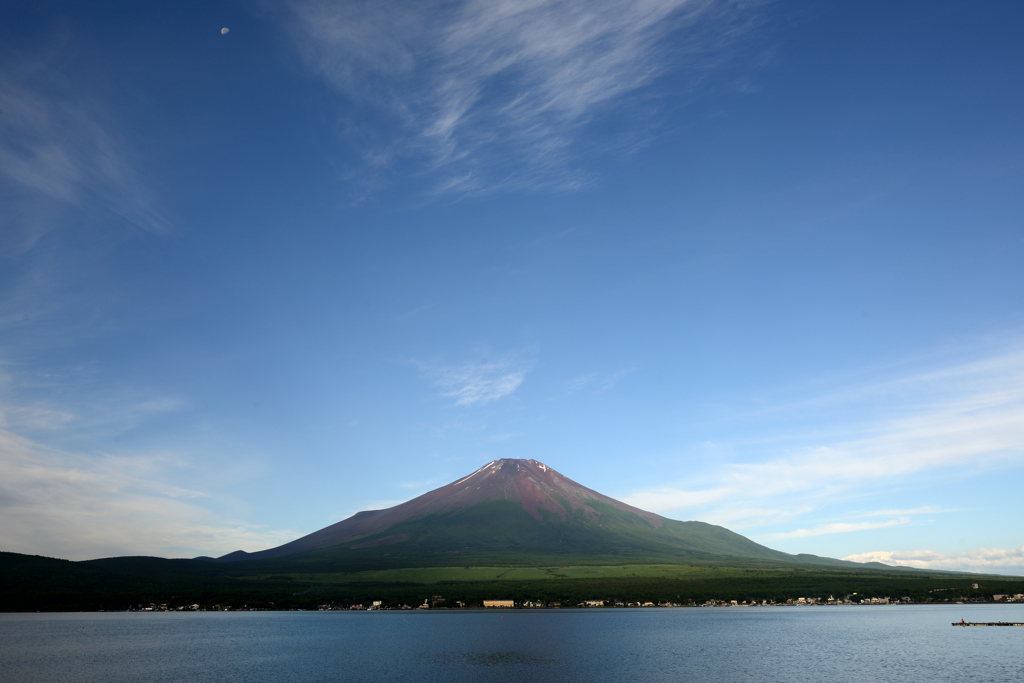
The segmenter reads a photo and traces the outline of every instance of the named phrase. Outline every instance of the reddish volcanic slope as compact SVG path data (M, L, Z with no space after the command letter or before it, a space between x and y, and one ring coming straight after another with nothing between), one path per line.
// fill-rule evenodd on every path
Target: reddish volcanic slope
M650 524L652 529L659 529L665 521L661 516L628 505L585 487L536 460L502 459L487 464L468 476L397 506L383 510L361 512L347 519L279 547L255 553L236 552L225 556L220 560L252 559L278 557L355 540L382 531L397 524L444 512L456 513L484 501L506 500L514 502L535 519L542 520L542 510L558 516L564 521L568 515L566 504L575 516L596 521L602 514L591 504L597 502L639 516ZM393 541L405 540L397 537Z

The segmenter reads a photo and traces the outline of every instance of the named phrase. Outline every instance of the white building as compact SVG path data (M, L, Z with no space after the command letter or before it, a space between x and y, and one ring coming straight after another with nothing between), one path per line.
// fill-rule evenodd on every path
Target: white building
M485 608L514 608L514 600L484 600L483 604Z

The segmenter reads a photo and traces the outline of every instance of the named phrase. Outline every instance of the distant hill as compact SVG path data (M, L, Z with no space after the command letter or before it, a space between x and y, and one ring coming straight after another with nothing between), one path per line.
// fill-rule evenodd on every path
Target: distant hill
M585 487L536 460L506 459L493 461L465 477L389 509L363 512L284 545L253 553L237 551L213 560L220 563L248 560L286 560L342 570L481 564L501 565L667 563L745 565L812 564L862 568L866 565L807 555L792 555L767 548L722 527L695 521L679 522L626 504Z
M211 603L231 598L236 603L264 604L274 599L282 587L289 588L294 584L281 584L274 587L242 585L237 581L218 575L218 566L194 560L141 557L123 557L80 562L0 551L0 611L38 611L122 610L138 607L141 602ZM295 583L293 590L302 588L302 584Z

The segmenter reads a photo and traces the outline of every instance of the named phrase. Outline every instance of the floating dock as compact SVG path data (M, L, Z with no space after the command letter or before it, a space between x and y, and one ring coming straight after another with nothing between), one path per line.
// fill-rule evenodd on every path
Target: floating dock
M965 627L970 626L1024 626L1024 622L952 622L952 626L961 626Z

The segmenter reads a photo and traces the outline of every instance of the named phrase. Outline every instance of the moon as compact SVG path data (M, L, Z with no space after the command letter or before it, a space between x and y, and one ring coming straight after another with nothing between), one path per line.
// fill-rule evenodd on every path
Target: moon
M222 35L225 35L229 33L229 29L225 27L226 28L222 28L220 32L221 32Z

